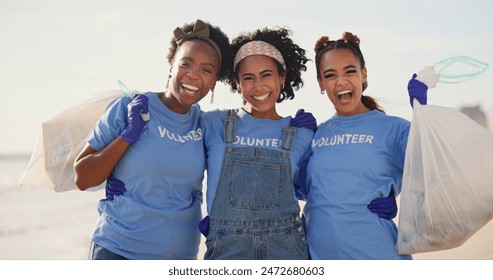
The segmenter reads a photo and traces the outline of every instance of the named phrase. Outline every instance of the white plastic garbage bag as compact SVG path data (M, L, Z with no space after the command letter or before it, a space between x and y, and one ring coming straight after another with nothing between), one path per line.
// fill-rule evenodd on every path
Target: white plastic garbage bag
M411 254L449 249L459 246L465 242L476 232L493 218L493 132L481 126L457 110L445 107L429 105L422 106L415 100L412 123L407 146L400 203L399 226L397 248L398 254Z
M20 185L34 186L51 188L58 192L78 189L74 182L75 172L73 166L75 159L87 142L87 138L106 108L112 100L122 96L122 92L117 90L102 93L94 96L81 103L67 109L48 120L42 123L42 131L39 137L35 148L32 154L27 168L20 182ZM97 190L102 186L90 189Z

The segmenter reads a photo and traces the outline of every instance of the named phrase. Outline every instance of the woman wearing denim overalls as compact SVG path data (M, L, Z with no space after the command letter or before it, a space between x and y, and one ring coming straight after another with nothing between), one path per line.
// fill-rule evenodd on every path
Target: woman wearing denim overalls
M207 208L209 216L205 218L201 224L201 230L207 235L205 259L308 259L307 243L300 215L300 208L295 194L297 182L304 183L303 168L310 151L310 145L316 125L315 119L308 113L299 112L296 119L289 117L281 117L276 110L276 103L294 98L294 90L302 86L301 72L306 70L306 62L305 51L293 43L288 37L289 31L285 29L274 30L264 29L245 35L240 36L233 40L234 68L230 81L233 90L242 94L243 106L240 110L224 110L205 113L202 118L202 124L206 149L208 170Z

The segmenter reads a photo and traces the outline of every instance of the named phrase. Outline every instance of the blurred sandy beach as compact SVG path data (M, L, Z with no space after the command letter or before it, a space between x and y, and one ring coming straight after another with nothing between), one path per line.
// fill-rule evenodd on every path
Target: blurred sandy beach
M17 186L29 160L29 156L0 156L0 260L82 260L87 259L91 236L97 219L97 203L104 195L103 191L90 192L72 191L57 193L49 189ZM454 249L414 255L414 259L471 260L493 260L493 223L491 221L463 245ZM203 255L205 246L203 244L198 256L200 260Z

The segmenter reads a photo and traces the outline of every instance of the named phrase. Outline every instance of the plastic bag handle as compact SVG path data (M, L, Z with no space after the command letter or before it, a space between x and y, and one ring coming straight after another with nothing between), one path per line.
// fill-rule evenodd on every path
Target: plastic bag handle
M127 97L133 98L134 95L140 93L136 90L130 90L122 81L118 80L117 82L119 87L122 94L123 95Z
M120 81L117 81L119 87L122 94L123 95L130 98L133 98L134 95L140 93L136 90L129 90L123 82L119 80ZM150 118L150 114L148 113L144 113L143 110L141 110L140 115L144 121L148 121Z
M488 63L480 61L471 57L467 56L454 56L442 60L434 64L433 66L438 74L439 76L439 82L444 83L460 83L472 79L476 77L482 73L489 67ZM445 72L450 66L457 63L463 63L477 69L477 70L472 72L460 74L449 74Z

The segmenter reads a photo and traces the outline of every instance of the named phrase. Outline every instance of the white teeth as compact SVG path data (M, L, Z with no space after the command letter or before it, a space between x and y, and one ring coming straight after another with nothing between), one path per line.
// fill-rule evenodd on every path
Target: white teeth
M269 97L270 93L267 93L267 94L259 96L252 96L255 100L259 101L263 101L267 99Z
M183 87L190 90L195 91L199 90L199 88L195 86L187 84L182 84Z
M343 90L345 91L338 92L337 95L339 96L345 94L351 93L353 91L349 90Z

